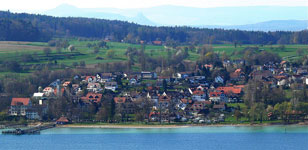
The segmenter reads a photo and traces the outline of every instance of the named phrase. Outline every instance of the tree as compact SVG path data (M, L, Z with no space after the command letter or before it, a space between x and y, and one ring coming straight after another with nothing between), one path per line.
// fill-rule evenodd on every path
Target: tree
M58 47L57 46L56 50L58 54L61 54L62 52L62 48Z
M102 40L98 43L98 47L103 48L107 46L107 42L106 42Z
M75 50L75 46L74 45L70 45L68 48L69 51L72 52Z
M168 88L167 82L164 78L163 83L163 90L166 92Z
M51 49L49 48L44 48L43 50L44 54L48 57L51 52Z
M23 54L21 59L22 59L23 62L33 62L34 60L34 59L31 54Z
M92 44L91 43L87 43L86 47L87 46L89 48L93 47L92 46Z
M22 70L21 66L20 65L17 61L8 61L10 62L6 62L5 65L7 69L13 72L21 72Z
M304 52L303 49L297 49L296 52L297 56L303 56Z
M56 41L54 40L50 40L49 42L48 40L48 45L52 47L56 46Z
M114 58L115 54L114 50L108 50L107 53L107 57L111 59Z
M241 119L242 115L242 114L239 110L235 110L234 115L237 121L239 121Z
M94 51L92 51L96 54L99 53L99 47L94 47Z
M287 102L285 102L281 103L279 105L279 103L274 106L274 111L275 115L277 115L281 117L281 119L285 121L285 122L289 122L289 118L288 113L290 113L292 109L292 107L291 103Z
M85 61L80 61L80 65L81 67L85 67L86 65Z
M73 67L77 67L78 65L78 63L76 62L74 62L72 63Z

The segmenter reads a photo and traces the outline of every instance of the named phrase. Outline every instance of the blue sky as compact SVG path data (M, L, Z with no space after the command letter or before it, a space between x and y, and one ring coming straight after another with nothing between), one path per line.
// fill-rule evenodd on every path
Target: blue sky
M107 7L118 8L141 8L157 6L162 5L176 5L185 6L206 8L211 7L215 7L238 6L296 6L308 6L308 0L46 0L0 0L0 10L9 10L22 11L20 10L29 11L47 10L53 8L64 3L76 6L82 8L103 8Z

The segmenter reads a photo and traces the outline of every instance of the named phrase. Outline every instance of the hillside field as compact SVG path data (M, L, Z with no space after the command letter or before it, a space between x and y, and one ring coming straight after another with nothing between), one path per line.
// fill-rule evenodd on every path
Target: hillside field
M108 42L109 49L101 48L97 54L94 53L94 49L92 46L91 48L87 47L88 43L94 44L100 41L80 41L73 39L69 40L69 44L75 46L76 50L70 53L67 49L61 49L61 52L54 47L49 47L48 43L38 42L23 42L1 41L0 44L0 61L4 62L7 61L18 61L22 65L45 64L52 62L56 60L58 64L63 64L67 66L71 66L75 62L79 63L83 61L88 65L100 63L126 61L125 51L129 47L140 49L141 45L135 44L122 43L112 42ZM297 49L302 49L304 54L308 54L308 45L283 45L286 47L282 50L280 45L242 45L235 48L233 44L222 44L220 45L212 45L214 51L220 53L225 53L233 59L241 58L243 54L239 52L247 47L253 47L258 46L260 50L268 51L276 53L284 59L289 60L294 60L300 57L296 53ZM163 46L146 45L145 51L148 56L155 57L167 57L167 49ZM189 56L187 59L191 61L196 61L199 57L199 53L189 51ZM28 62L23 62L23 56L26 54L31 54L36 61ZM115 52L115 56L112 58L108 58L106 54L108 50L112 50ZM51 53L48 56L45 54L43 49L48 47L51 49ZM9 73L7 72L0 72L0 76ZM96 59L101 58L103 59Z

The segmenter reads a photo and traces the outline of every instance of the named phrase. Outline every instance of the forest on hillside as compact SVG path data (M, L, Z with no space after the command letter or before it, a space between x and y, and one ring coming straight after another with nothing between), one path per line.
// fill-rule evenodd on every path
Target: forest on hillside
M21 13L12 13L8 11L0 11L0 41L47 41L52 38L61 37L83 37L88 38L103 39L107 38L112 41L123 41L129 43L138 43L141 41L151 42L156 40L163 41L166 45L189 44L221 44L226 43L249 44L308 44L308 31L306 30L299 32L281 32L283 31L271 32L230 30L218 29L206 29L187 27L157 27L145 26L122 21L86 18L62 17L56 17L41 15Z

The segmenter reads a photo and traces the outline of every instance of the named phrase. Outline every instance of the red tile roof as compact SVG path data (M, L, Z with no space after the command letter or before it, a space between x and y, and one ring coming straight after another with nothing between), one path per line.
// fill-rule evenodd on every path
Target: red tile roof
M153 41L153 44L157 45L161 45L162 43L162 41Z
M85 97L81 97L81 100L85 101L83 102L88 102L92 101L96 103L100 103L100 102L102 98L102 94L92 93L88 93Z
M238 87L219 87L215 90L222 91L225 93L223 94L233 94L231 93L236 94L240 94L242 92L242 88Z
M204 91L199 90L195 90L193 93L193 95L204 95Z
M205 64L204 67L207 68L213 68L213 65L211 64Z
M192 103L192 100L185 99L181 99L181 102L187 104L188 103Z
M115 103L119 104L120 103L125 103L126 101L126 97L115 97L114 99Z
M85 80L88 81L89 78L95 79L97 77L93 76L86 76Z
M11 106L22 105L26 105L24 106L29 105L30 99L31 98L12 98L11 105Z
M241 69L237 69L236 68L235 73L241 73L242 72Z
M159 101L170 101L172 99L168 96L166 95L162 95L160 96L159 97Z
M210 92L210 97L219 97L222 93L223 92Z
M65 89L63 88L61 88L61 89L60 93L61 91L60 95L63 95ZM54 95L57 95L57 88L55 88L54 91Z
M63 117L61 117L55 122L61 122L68 123L69 121L67 118L62 116Z

